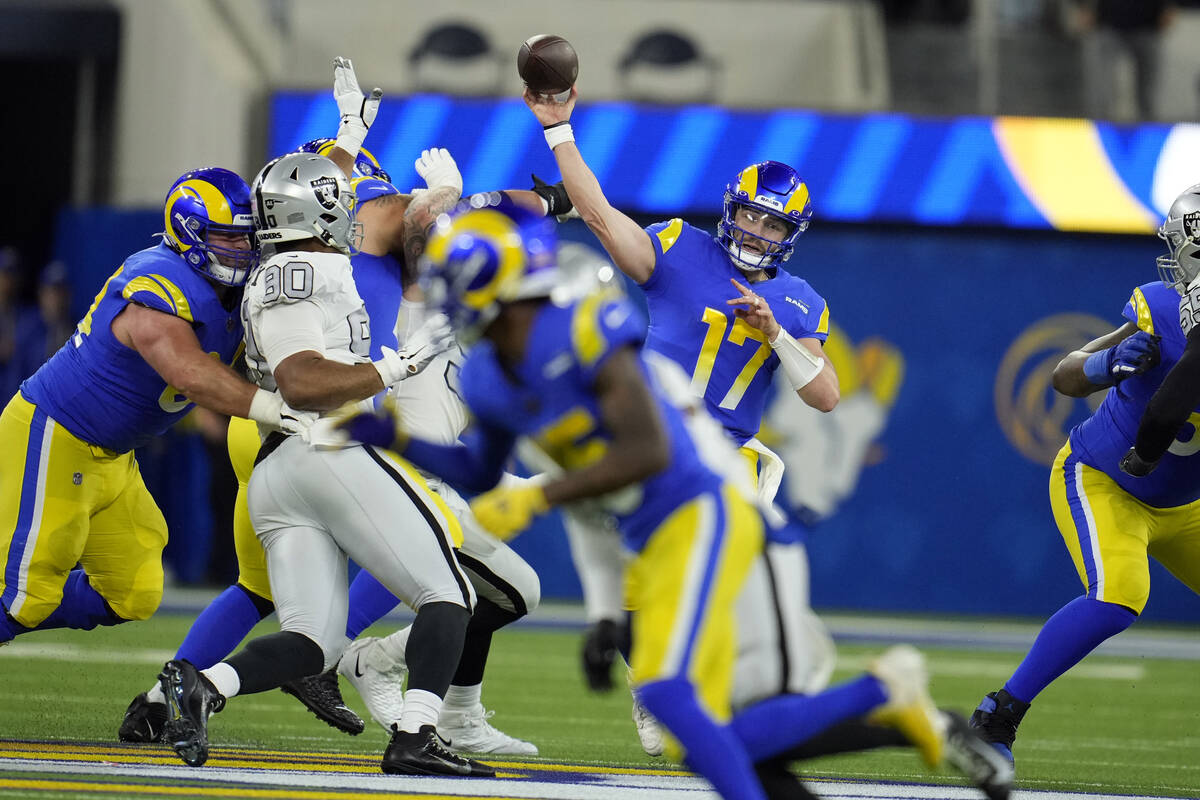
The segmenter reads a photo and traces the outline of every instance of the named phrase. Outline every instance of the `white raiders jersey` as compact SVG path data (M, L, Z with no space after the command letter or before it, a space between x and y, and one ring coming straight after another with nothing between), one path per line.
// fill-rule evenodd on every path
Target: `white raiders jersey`
M391 391L407 430L426 440L440 444L453 444L468 424L468 411L461 397L458 377L465 355L457 344L433 359L424 370L393 385ZM398 314L395 331L398 347L402 350L409 335L421 327L434 312L427 309L422 303L403 300Z
M355 285L348 257L338 253L287 252L276 254L252 271L245 286L241 312L245 333L245 356L251 380L267 391L277 390L272 371L287 357L302 351L316 351L328 359L346 364L370 362L370 327L367 312Z

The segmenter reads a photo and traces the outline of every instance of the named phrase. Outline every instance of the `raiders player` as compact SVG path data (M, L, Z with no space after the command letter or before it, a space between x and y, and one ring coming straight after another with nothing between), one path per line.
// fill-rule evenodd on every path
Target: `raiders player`
M160 678L170 711L165 737L188 764L200 765L208 758L207 721L231 696L274 688L294 678L315 674L337 663L347 643L346 557L368 566L386 587L416 610L408 693L381 766L385 772L407 774L492 775L492 769L449 752L438 738L435 729L444 696L456 666L476 596L454 553L462 532L452 513L408 464L385 451L369 447L313 447L298 437L272 435L265 440L249 483L249 506L254 528L264 546L281 632L252 640L237 654L200 673L187 661L167 661ZM369 320L354 283L348 257L360 233L354 219L354 195L342 170L325 156L289 153L265 166L253 184L252 199L260 246L275 252L252 273L243 303L247 363L259 385L275 388L301 408L322 412L365 399L423 369L451 341L437 319L410 337L402 354L385 347L382 358L369 361Z

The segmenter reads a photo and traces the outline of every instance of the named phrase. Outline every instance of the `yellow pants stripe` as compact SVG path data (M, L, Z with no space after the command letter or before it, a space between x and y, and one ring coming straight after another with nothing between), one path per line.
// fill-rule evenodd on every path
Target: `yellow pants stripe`
M1200 593L1200 500L1173 508L1158 508L1147 505L1127 492L1105 473L1081 462L1067 443L1060 451L1051 472L1050 499L1056 523L1088 596L1101 601L1122 605L1140 614L1146 605L1150 590L1149 558L1153 557L1190 588Z
M161 599L163 578L161 555L167 539L166 522L144 483L132 453L116 454L81 440L18 394L0 413L0 556L4 557L2 599L10 614L22 625L35 627L60 605L65 581L77 564L81 565L92 588L103 597L115 614L124 619L145 619L154 613Z
M683 676L696 687L702 705L718 720L729 719L729 701L736 644L734 610L736 598L752 564L763 546L763 526L758 512L733 487L724 487L721 492L702 495L684 504L661 524L627 570L627 582L634 606L632 678L635 686Z

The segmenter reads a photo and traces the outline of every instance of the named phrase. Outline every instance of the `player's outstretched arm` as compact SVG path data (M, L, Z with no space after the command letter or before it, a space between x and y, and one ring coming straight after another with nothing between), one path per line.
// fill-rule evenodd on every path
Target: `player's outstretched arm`
M328 156L349 178L364 140L377 114L383 91L375 87L368 96L362 93L351 59L335 56L333 94L339 111L340 121L334 147Z
M579 93L573 88L568 102L557 103L526 90L524 100L543 127L558 164L566 190L577 212L600 241L618 268L640 285L649 278L655 267L655 252L648 233L632 219L612 206L605 196L597 180L575 145L569 122Z
M1125 378L1145 371L1158 363L1158 338L1139 330L1134 322L1127 322L1119 328L1086 344L1081 348L1070 353L1059 362L1053 373L1052 384L1059 393L1072 397L1084 397L1098 391L1107 389Z
M170 385L201 407L230 416L247 417L257 388L204 351L189 322L176 316L131 303L114 320L112 330L117 339L135 351Z

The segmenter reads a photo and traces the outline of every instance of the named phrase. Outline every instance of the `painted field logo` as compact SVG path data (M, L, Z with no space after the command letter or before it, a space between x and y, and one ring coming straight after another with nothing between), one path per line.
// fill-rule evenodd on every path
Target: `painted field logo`
M1050 466L1072 427L1096 409L1105 395L1101 391L1081 400L1064 396L1054 391L1052 384L1053 369L1065 355L1112 330L1111 323L1090 314L1068 313L1044 318L1022 332L1007 350L998 369L994 389L994 399L998 420L1009 442L1024 456L1041 465Z

